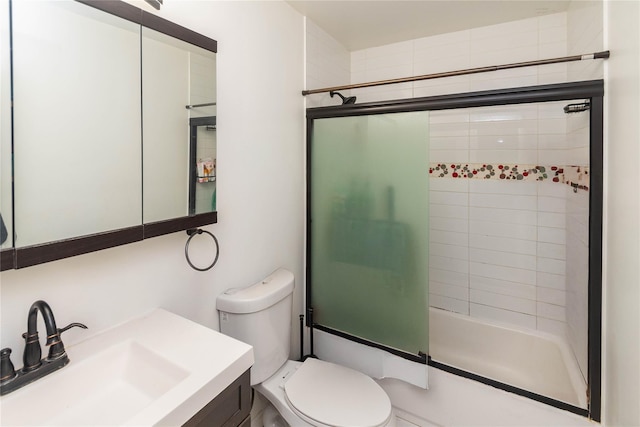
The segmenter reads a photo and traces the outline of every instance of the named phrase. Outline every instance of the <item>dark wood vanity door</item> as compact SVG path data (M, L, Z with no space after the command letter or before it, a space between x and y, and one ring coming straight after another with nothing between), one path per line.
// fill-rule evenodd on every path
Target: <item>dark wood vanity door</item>
M250 378L250 371L248 370L217 396L208 404L184 424L184 427L227 427L250 426L251 393Z

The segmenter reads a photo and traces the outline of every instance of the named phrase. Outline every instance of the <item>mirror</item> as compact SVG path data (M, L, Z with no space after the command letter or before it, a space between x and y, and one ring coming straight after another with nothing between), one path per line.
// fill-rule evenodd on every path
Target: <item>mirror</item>
M216 41L120 1L68 0L64 1L15 2L0 15L2 67L0 97L3 111L14 113L1 115L0 175L0 213L5 226L2 230L2 269L17 268L68 257L216 222L215 202L216 124ZM190 119L209 121L192 136Z
M143 222L146 223L214 211L216 144L215 132L216 98L215 76L216 72L215 53L147 28L142 28L143 61L142 66L143 133L144 137L143 164L143 185L144 189ZM209 125L199 126L196 138L198 143L194 144L190 120L210 116ZM193 207L197 199L198 208Z
M4 251L13 247L12 167L11 163L11 115L5 113L11 111L11 85L10 44L9 7L8 2L3 2L0 8L0 110L4 114L0 114L0 249ZM4 257L1 262L4 266Z
M15 247L23 247L142 224L140 210L131 207L141 206L142 192L140 168L141 160L140 87L140 26L77 2L13 2L13 35L14 153Z

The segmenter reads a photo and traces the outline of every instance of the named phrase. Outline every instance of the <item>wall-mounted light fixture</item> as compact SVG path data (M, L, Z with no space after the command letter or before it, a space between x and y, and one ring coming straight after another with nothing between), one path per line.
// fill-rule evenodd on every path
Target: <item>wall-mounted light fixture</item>
M144 0L148 3L153 7L158 10L160 10L162 3L163 5L163 0Z

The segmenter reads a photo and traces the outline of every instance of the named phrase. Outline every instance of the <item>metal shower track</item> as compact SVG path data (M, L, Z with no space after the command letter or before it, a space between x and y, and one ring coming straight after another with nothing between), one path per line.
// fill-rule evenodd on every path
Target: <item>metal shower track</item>
M417 81L456 76L489 72L533 66L598 59L607 59L610 55L609 50L587 54L561 57L507 64L481 67L416 76L384 80L323 88L302 91L303 96L320 93L343 90L385 85Z

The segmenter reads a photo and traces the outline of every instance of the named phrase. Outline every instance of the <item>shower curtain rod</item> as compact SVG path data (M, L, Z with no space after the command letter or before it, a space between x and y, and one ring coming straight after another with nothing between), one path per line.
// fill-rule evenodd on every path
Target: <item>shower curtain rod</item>
M335 91L368 87L392 84L456 76L488 72L532 66L552 64L577 61L609 58L610 53L608 50L589 54L577 55L538 60L523 62L474 68L452 71L401 78L353 84L301 91L303 96L320 93Z

